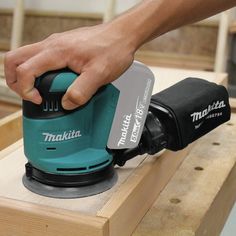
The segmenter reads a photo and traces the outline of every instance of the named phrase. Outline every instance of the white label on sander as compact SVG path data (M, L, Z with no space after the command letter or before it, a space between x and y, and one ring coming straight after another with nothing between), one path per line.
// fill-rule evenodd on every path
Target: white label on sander
M143 64L138 62L134 62L128 70L116 80L112 83L120 92L115 114L107 145L109 149L114 149L133 148L137 146L140 140L143 129L148 111L149 106L153 88L155 78L152 72L148 67Z

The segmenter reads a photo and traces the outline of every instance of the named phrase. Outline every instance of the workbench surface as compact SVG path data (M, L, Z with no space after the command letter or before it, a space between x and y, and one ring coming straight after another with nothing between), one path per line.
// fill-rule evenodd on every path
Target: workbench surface
M135 231L133 236L171 236L175 235L184 236L196 235L203 236L216 236L220 234L228 215L236 199L236 114L232 114L231 121L215 130L211 133L200 139L194 147L156 200Z
M140 178L140 183L136 184L139 177L138 173L132 176L132 181L128 181L115 196L115 203L119 202L120 208L115 204L106 204L105 210L98 212L97 219L66 211L59 214L59 210L51 210L47 213L42 209L46 209L28 202L34 200L30 193L22 196L28 197L19 202L6 199L7 208L4 208L4 199L2 200L1 209L6 210L6 214L13 211L17 213L16 217L11 214L7 220L12 223L1 225L6 232L20 232L18 235L32 235L30 230L34 229L33 235L41 235L45 225L48 235L64 235L63 232L70 228L70 236L84 235L85 231L87 235L104 235L121 235L123 236L130 235L131 230L135 223L134 220L142 215L148 209L145 205L147 201L153 202L149 195L156 189L162 190L161 195L157 191L158 197L133 234L135 236L162 236L175 235L186 236L184 235L214 236L219 235L236 197L236 169L235 165L236 157L236 151L234 141L236 138L236 115L233 115L231 121L199 140L186 159L175 153L168 152L159 161L155 161L155 158L150 158L150 162L156 167L145 166L137 172L147 172L145 181L153 185L143 186ZM227 84L227 75L208 72L169 69L152 67L151 68L155 75L156 80L154 88L154 92L160 91L181 80L187 77L197 77L223 84ZM14 118L17 122L8 123L12 126L6 125L3 130L9 130L9 127L18 127L21 119L19 114ZM23 216L20 231L15 220L18 216ZM129 214L130 209L136 209L137 214L129 218ZM134 201L135 195L137 190L141 198ZM174 176L170 174L175 163L176 168ZM115 213L111 213L110 208L115 208L120 209ZM156 183L163 183L160 187L151 188ZM39 204L48 205L47 200L42 200ZM19 198L12 195L20 195L16 192L10 196L12 199ZM26 230L25 226L29 224L27 219L33 223ZM88 233L87 229L96 230L93 234ZM1 218L5 221L6 217L4 211ZM83 223L84 227L80 228L79 221ZM137 202L143 202L143 205L137 206ZM60 207L71 208L66 206L60 203ZM11 202L18 203L15 205L10 205ZM89 223L88 218L95 221ZM7 195L3 190L2 196ZM123 204L123 197L124 199L127 204ZM167 186L163 180L168 181ZM150 168L150 173L145 169ZM6 185L6 190L11 188ZM129 189L131 194L126 194ZM122 222L123 230L120 226ZM79 230L83 234L78 234ZM6 146L5 142L2 146ZM173 176L169 181L169 177Z

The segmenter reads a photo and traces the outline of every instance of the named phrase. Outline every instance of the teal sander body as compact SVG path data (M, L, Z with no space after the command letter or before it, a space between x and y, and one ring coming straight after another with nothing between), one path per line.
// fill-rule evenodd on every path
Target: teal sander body
M26 174L23 178L24 185L32 191L44 195L52 197L60 197L64 198L79 197L96 194L111 188L116 181L116 176L113 165L113 159L112 155L108 153L106 147L119 95L119 91L111 84L102 87L85 106L71 111L64 110L61 105L61 100L67 89L79 75L67 69L55 71L46 73L36 80L35 86L39 91L43 99L42 105L36 105L27 101L23 101L23 122L24 144L24 151L28 161L26 165Z

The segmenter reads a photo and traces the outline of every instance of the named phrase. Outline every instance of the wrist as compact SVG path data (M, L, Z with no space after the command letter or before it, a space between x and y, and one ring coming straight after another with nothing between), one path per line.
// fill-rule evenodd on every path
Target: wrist
M135 51L143 44L149 40L153 38L153 33L157 36L162 34L164 30L162 26L158 23L157 18L157 10L159 7L158 1L147 0L142 3L129 10L123 14L119 16L109 23L112 28L116 29L122 37L123 40L129 44L131 48Z

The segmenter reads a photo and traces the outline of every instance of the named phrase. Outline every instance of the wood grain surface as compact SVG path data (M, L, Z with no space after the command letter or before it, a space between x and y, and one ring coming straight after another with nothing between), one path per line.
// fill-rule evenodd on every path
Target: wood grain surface
M0 232L5 232L5 235L14 235L18 228L18 236L37 236L46 232L44 227L46 227L50 236L63 235L59 232L66 232L66 228L73 235L79 236L90 235L116 236L120 235L125 236L130 235L181 164L192 147L190 145L188 148L176 153L167 151L153 156L140 156L128 162L124 168L117 168L119 179L117 184L110 190L104 193L94 196L86 198L70 200L51 199L34 194L25 189L21 183L21 179L24 172L24 164L26 160L24 155L21 140L1 152L0 159ZM222 84L227 84L227 75L204 72L165 69L152 67L156 80L153 93L157 92L168 87L184 78L192 76L202 78ZM68 225L62 223L63 216L68 223ZM75 217L73 222L71 216ZM59 228L55 229L57 223ZM32 222L28 220L32 218ZM90 218L91 222L87 222ZM40 222L39 226L36 222ZM92 227L93 231L88 227Z
M133 236L170 236L174 235L187 236L193 235L200 236L219 236L221 231L233 205L236 200L236 147L235 143L236 137L236 114L233 114L230 122L223 125L199 140L191 152L186 158L171 180L157 199L136 230Z

